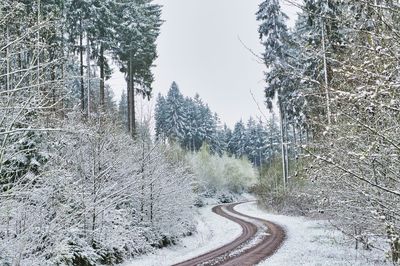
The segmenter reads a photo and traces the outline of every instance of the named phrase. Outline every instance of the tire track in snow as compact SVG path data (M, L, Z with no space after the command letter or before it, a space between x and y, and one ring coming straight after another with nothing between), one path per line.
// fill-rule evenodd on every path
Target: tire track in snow
M233 241L219 248L184 262L173 265L176 266L191 266L195 265L202 266L224 265L228 266L241 265L239 266L253 265L257 264L274 254L280 247L285 239L285 232L282 227L274 223L268 221L242 214L234 210L235 206L243 203L235 203L233 204L215 206L212 210L213 212L223 217L239 224L242 228L242 234Z

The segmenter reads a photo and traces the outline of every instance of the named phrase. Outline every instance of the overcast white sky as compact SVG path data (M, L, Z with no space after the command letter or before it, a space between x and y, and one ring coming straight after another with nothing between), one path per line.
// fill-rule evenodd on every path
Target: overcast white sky
M255 16L260 0L156 0L155 2L163 5L163 13L162 17L165 21L158 42L158 51L159 57L155 63L157 65L154 69L155 79L154 86L154 97L159 93L166 94L172 82L176 80L183 95L193 97L197 92L213 111L218 113L222 121L231 127L241 119L247 120L251 116L255 117L260 115L250 93L251 89L258 100L263 105L264 97L264 73L265 67L240 43L239 38L256 53L261 54L263 49L258 38L258 23ZM120 97L121 89L125 89L122 75L114 75L110 83L115 89L116 97ZM289 6L284 6L285 11L291 19L291 25L296 17L296 8Z

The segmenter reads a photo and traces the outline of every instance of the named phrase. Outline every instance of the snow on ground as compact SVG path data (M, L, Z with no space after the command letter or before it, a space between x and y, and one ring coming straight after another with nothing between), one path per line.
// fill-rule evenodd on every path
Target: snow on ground
M298 266L303 265L317 266L321 265L363 265L392 265L388 263L386 264L382 261L383 254L378 252L372 252L361 250L355 250L353 242L346 241L341 233L335 230L330 229L327 223L323 221L310 220L302 217L294 217L268 214L264 211L257 207L256 202L251 202L240 205L235 208L238 212L255 217L268 220L284 226L287 233L287 239L283 245L276 254L259 265L262 266L279 266L283 265L287 266L294 265Z
M379 252L371 252L363 250L354 250L354 241L348 242L341 233L330 228L327 222L307 219L303 217L294 217L270 214L258 207L255 202L249 202L240 205L234 208L239 212L251 216L271 221L284 226L287 233L287 238L282 247L278 250L276 254L259 265L262 266L279 266L283 265L288 266L294 265L298 266L303 265L311 266L340 265L355 265L359 266L376 265L391 265L390 263L386 263L382 260L383 254ZM199 209L197 216L198 223L197 228L198 232L191 236L183 239L178 245L158 250L151 254L139 257L129 262L124 264L124 266L159 266L170 265L187 260L215 249L232 241L241 234L241 227L233 222L211 212L212 206L208 206Z
M240 225L226 219L212 212L212 206L208 206L199 209L197 217L197 233L191 236L184 238L178 245L158 250L151 254L139 257L129 262L124 264L124 266L154 266L171 265L203 254L222 246L236 239L242 233Z

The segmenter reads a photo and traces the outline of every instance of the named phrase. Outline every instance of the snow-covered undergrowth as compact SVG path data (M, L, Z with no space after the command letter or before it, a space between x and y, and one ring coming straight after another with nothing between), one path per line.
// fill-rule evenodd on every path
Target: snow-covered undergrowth
M197 223L197 232L191 236L189 236L179 241L177 245L154 251L154 253L137 258L128 263L127 263L122 266L151 266L170 265L184 261L191 258L195 257L222 246L236 239L241 233L241 226L216 214L211 212L212 206L207 206L198 209L196 217Z
M235 201L239 199L241 194L247 191L247 189L256 183L256 171L251 164L246 158L238 159L230 157L225 154L221 156L210 154L209 150L205 144L199 152L187 154L187 158L196 178L199 197L196 204L199 206L203 206L211 199L216 199L222 203L227 203Z
M378 251L368 251L361 249L356 250L353 241L349 241L339 232L330 228L328 223L325 221L309 220L302 217L294 217L279 215L267 214L267 212L258 208L256 202L250 202L238 206L234 208L241 213L255 217L271 221L283 226L287 233L287 238L282 246L276 254L259 265L278 266L284 265L289 266L309 265L311 266L324 265L388 265L383 260L384 254Z
M131 257L173 244L181 237L191 233L194 229L192 213L193 209L192 175L183 161L175 160L170 150L162 145L155 145L143 135L138 136L136 142L114 123L105 117L84 122L80 118L71 115L63 126L66 132L49 133L42 136L42 142L35 147L39 151L47 151L47 160L34 171L28 167L25 172L12 176L14 181L11 185L0 185L0 265L88 265L117 264ZM12 156L15 151L11 149L5 154ZM25 154L26 150L18 150L21 156Z

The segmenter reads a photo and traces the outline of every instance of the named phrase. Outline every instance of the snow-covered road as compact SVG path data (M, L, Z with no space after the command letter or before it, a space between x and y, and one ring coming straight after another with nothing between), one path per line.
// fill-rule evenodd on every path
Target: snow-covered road
M306 219L302 217L294 217L268 214L266 211L260 209L255 202L251 202L236 206L235 210L246 215L268 220L284 226L287 233L287 238L284 244L275 254L260 265L276 266L287 265L371 265L386 265L382 258L382 253L371 252L367 251L354 249L354 243L346 241L340 233L329 228L326 222ZM184 239L179 245L155 251L155 253L138 258L123 266L130 266L171 265L197 256L222 246L236 239L241 233L241 226L211 212L212 206L199 209L198 214L198 233Z

